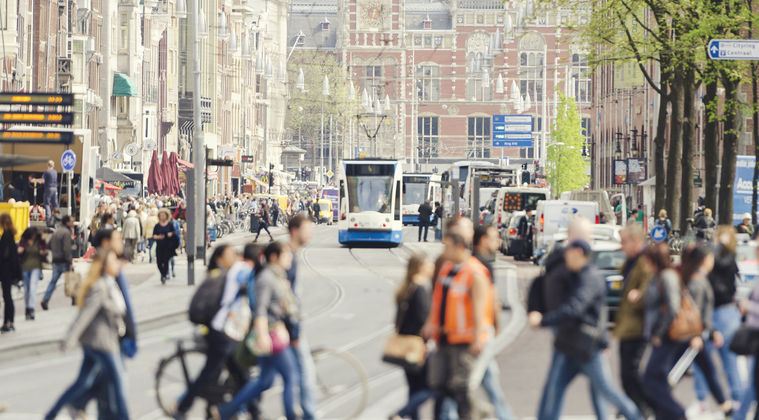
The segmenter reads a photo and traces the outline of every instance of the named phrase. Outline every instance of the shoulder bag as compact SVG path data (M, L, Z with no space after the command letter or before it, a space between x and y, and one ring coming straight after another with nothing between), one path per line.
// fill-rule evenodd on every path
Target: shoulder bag
M402 324L408 310L408 299L405 299L400 305L396 325L396 332L387 339L383 352L382 361L405 368L415 370L420 370L424 365L426 353L426 344L424 339L420 336L412 335L398 334L397 332Z
M703 331L703 323L701 319L700 313L693 300L685 287L681 284L681 306L676 316L670 326L668 333L669 338L674 341L685 341L700 335Z
M729 348L731 351L739 355L752 356L759 353L759 330L748 327L744 322L734 335L730 343Z

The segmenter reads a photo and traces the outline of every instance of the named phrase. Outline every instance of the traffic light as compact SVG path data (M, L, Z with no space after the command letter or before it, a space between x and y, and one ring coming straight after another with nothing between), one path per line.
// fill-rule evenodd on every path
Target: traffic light
M529 171L525 170L522 173L521 180L522 178L522 184L528 184L530 183L531 175Z

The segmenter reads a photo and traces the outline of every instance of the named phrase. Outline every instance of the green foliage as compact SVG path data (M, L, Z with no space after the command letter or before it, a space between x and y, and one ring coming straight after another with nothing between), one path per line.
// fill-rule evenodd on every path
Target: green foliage
M347 72L334 55L328 52L312 51L297 51L291 59L289 66L289 101L286 122L286 128L290 130L289 138L296 136L300 133L306 141L306 146L310 147L320 139L322 107L324 111L325 131L327 137L329 116L333 117L333 136L344 132L343 128L356 109L356 99L349 101L349 85ZM303 69L305 92L296 88L299 69ZM323 81L325 74L328 78L330 87L330 95L325 98L322 94ZM358 87L355 95L359 96Z
M582 155L582 150L585 140L580 116L574 99L560 94L560 100L551 133L552 144L547 146L547 156L548 168L547 181L557 196L566 191L578 190L586 187L589 181L587 171L589 164Z

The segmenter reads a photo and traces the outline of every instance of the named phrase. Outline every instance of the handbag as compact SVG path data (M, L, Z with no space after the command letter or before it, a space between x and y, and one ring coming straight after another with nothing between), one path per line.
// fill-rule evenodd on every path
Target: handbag
M759 330L749 327L745 324L742 324L733 337L730 343L729 348L731 351L739 355L756 355L759 351Z
M685 341L700 335L703 331L703 323L701 319L700 313L689 293L684 287L681 287L681 304L680 309L671 324L668 333L669 338L674 341Z
M397 365L407 369L417 370L422 368L425 362L426 350L426 342L421 336L400 334L396 332L387 339L382 356L382 361L391 364ZM404 300L400 305L396 322L396 331L398 331L406 316L408 309L408 300ZM407 294L410 296L413 292Z
M246 296L241 296L236 299L229 307L226 319L224 320L223 331L227 337L237 342L239 342L246 338L249 331L252 319L252 313Z
M63 273L64 279L64 290L65 296L70 297L76 297L81 283L81 275L74 271L68 271Z
M256 336L255 329L251 327L250 331L245 339L245 345L250 353L255 356L260 356L277 355L286 349L290 344L290 338L285 325L283 322L276 322L269 330L269 334L272 346L271 352L267 352L259 348L256 341Z

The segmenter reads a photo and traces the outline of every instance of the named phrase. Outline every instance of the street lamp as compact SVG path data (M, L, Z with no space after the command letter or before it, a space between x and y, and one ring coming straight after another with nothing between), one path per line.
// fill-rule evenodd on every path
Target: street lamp
M323 183L323 171L324 167L323 162L324 132L324 108L326 97L330 95L330 91L329 80L326 74L323 80L322 94L321 113L321 127L320 150L320 157L319 180L318 185L321 187Z

